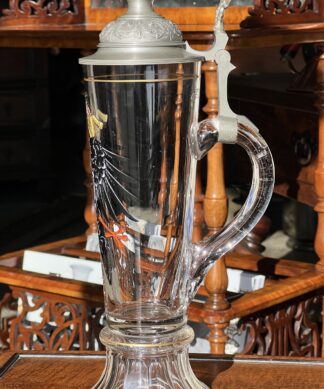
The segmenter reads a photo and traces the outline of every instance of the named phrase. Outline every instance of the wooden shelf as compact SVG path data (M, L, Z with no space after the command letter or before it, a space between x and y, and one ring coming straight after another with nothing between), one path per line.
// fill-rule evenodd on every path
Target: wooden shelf
M20 47L43 48L50 48L54 47L63 48L95 49L98 43L99 37L103 24L82 24L78 25L66 25L4 26L0 27L0 47ZM308 43L323 42L324 38L323 31L324 23L311 23L307 24L293 25L282 27L265 27L245 29L240 29L238 25L228 25L229 41L229 48L233 49L272 47L299 42L300 43ZM202 49L207 47L213 42L213 34L211 30L203 31L197 31L193 25L191 31L187 26L184 32L184 39L189 41Z

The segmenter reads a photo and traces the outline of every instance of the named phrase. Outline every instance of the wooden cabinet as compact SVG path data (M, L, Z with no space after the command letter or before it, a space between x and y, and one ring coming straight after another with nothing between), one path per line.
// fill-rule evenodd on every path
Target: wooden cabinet
M49 174L50 152L50 130L49 109L47 63L47 52L43 50L23 49L12 49L0 48L0 55L1 59L0 64L0 180L29 180L33 179L40 180L45 178Z
M318 111L315 105L315 95L309 92L293 89L294 76L288 73L282 74L274 74L245 75L237 77L232 77L230 84L230 103L235 112L249 117L257 126L271 148L276 168L276 181L275 192L298 200L311 206L316 205L316 196L313 185L314 181L313 177L315 168L318 146ZM245 153L237 148L226 148L225 156L226 160L226 177L231 177L233 183L238 184L248 183L250 178L250 164L246 157Z

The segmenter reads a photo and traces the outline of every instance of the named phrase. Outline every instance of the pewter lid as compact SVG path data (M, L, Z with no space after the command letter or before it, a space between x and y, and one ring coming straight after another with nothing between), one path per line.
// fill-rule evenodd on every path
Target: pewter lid
M152 1L148 0L128 0L128 12L106 26L100 34L100 42L96 53L87 57L79 59L80 64L89 65L116 65L139 64L155 64L178 63L202 61L203 57L187 52L182 37L182 33L174 23L157 14L152 8Z

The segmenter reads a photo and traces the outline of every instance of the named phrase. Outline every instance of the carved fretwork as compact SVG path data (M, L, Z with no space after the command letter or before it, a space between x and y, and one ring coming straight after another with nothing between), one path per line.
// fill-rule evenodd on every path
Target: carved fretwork
M266 13L270 13L273 15L278 14L282 15L297 14L303 13L311 11L312 12L316 12L314 9L314 1L310 0L299 1L293 0L294 1L284 0L263 0L256 2L254 8L250 11L251 15L259 15L257 16L263 15Z
M320 296L314 296L302 301L296 301L277 310L272 309L268 312L262 312L252 318L246 318L242 319L239 326L241 330L248 329L247 341L243 353L246 354L252 354L278 356L286 356L321 357L321 338L320 340L321 329L320 316L322 304L322 300Z
M0 349L5 350L9 348L9 331L10 321L16 316L17 306L16 301L13 297L11 292L5 292L0 301Z
M105 349L104 345L100 341L99 336L101 329L105 326L106 322L106 318L104 308L103 306L99 307L94 307L89 309L88 318L89 327L87 339L87 350L103 350Z
M8 8L2 9L2 14L0 18L0 24L4 24L9 25L15 23L24 21L24 22L32 24L37 23L51 23L55 24L56 22L65 23L79 23L83 21L84 17L84 9L82 1L74 0L35 0L37 1L29 0L9 0Z
M324 233L323 235L324 227L324 44L317 45L318 57L316 69L316 86L315 93L317 98L316 101L316 106L319 112L318 137L318 152L316 164L316 168L314 174L314 186L317 197L316 207L314 208L317 213L318 219L317 229L315 239L315 251L319 258L319 260L316 265L317 270L324 272Z
M11 320L10 333L10 349L15 351L22 350L52 351L81 350L97 349L100 348L99 333L102 326L103 307L95 307L91 306L85 301L47 293L31 291L13 287L13 297L20 300L20 304L18 316Z
M298 23L316 22L320 22L322 18L322 12L324 5L323 0L277 0L253 0L253 7L249 11L251 16L241 23L241 27L250 27L266 25L278 25Z

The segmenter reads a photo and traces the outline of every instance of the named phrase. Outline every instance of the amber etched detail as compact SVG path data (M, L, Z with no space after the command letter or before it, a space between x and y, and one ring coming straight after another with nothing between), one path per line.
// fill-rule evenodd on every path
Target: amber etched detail
M299 301L281 308L275 312L274 310L264 315L259 315L252 318L242 319L239 329L242 330L247 329L247 339L243 353L250 354L281 356L321 357L321 341L320 337L321 331L320 316L322 304L321 297L315 296L303 301Z
M78 299L69 298L49 293L35 292L13 287L13 297L19 300L18 313L17 317L11 320L9 339L10 339L10 349L15 351L20 350L57 351L98 349L100 346L99 337L99 333L103 325L103 307L94 308L86 302Z

